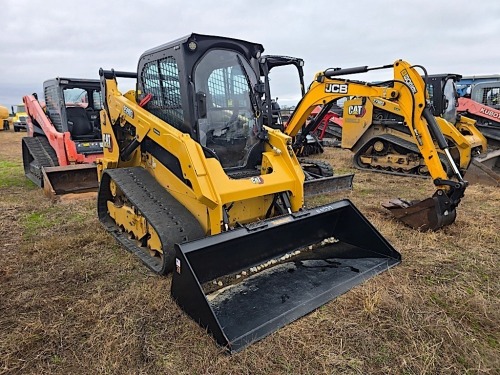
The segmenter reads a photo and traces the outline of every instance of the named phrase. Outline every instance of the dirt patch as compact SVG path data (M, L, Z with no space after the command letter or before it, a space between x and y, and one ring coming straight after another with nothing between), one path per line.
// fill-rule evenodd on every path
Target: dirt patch
M499 256L500 188L470 186L460 206L456 223L436 233L419 233L396 222L380 206L380 202L393 197L412 199L429 197L434 191L430 180L396 177L356 171L353 191L332 193L307 202L311 206L348 197L403 256L403 263L355 288L351 291L233 356L227 355L202 328L185 315L170 297L170 277L156 277L115 243L114 239L103 231L96 217L95 200L89 199L53 203L29 182L24 183L20 147L22 133L4 132L0 134L0 162L8 163L9 181L19 181L3 187L0 197L0 236L0 374L94 374L325 374L340 373L419 374L496 373L500 367L499 355ZM350 152L330 149L322 156L340 172L352 172Z

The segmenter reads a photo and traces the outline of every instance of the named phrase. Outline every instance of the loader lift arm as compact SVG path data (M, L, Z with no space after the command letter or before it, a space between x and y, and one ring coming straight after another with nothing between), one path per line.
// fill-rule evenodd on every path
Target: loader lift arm
M431 200L413 204L400 200L385 205L396 217L412 227L422 230L434 230L453 223L456 217L455 209L463 196L467 185L450 153L448 145L426 101L426 84L413 66L399 59L392 65L370 68L365 66L345 69L330 69L317 73L307 92L298 104L287 125L285 133L296 138L293 148L299 148L305 137L317 124L328 111L333 102L342 97L381 98L393 103L395 108L402 117L426 163L434 184L438 189ZM393 68L394 76L392 80L376 84L342 78L343 75L366 72L370 70ZM450 180L441 162L434 140L440 149L444 151L448 162L452 169L452 173L456 180ZM317 120L312 122L301 131L307 118L318 105L323 106L323 110L316 116ZM344 127L350 126L344 122Z

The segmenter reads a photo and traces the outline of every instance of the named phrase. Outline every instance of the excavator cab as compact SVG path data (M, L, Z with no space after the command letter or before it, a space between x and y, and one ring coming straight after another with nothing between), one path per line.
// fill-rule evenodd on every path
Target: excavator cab
M471 163L461 171L467 178L469 182L496 186L500 185L500 175L499 171L500 159L499 152L492 151L491 144L495 142L494 137L491 133L491 124L484 125L474 112L481 113L481 109L476 110L478 103L474 104L473 99L460 98L457 89L457 84L463 76L456 74L437 74L427 76L427 87L434 116L443 118L455 126L471 145ZM486 101L488 97L494 97L495 91L490 83L488 93L479 95L477 90L483 87L484 83L479 83L476 90L472 90L471 94L475 95L478 102ZM451 150L456 160L460 160L457 150ZM496 93L500 92L500 84L496 83ZM500 133L497 126L497 137L500 141ZM464 106L470 111L464 111ZM465 103L470 104L468 108ZM482 110L483 114L487 111Z
M185 37L147 51L140 57L137 73L100 70L104 109L100 114L105 153L98 166L100 185L97 202L99 219L105 228L126 248L157 274L173 272L171 294L184 311L213 335L218 342L233 353L313 310L371 277L399 263L402 257L347 199L308 210L304 205L304 173L291 146L291 136L263 124L262 85L259 81L259 59L264 48L259 44L225 37L191 34ZM136 90L121 94L116 78L136 79Z
M437 117L442 117L449 122L456 125L457 119L458 95L456 87L456 82L460 81L461 75L455 74L437 74L427 76L426 86L433 115Z

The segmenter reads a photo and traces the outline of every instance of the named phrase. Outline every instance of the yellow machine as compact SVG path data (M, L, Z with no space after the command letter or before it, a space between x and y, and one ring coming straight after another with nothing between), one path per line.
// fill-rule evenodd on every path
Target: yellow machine
M390 100L379 97L364 96L360 97L347 97L343 92L332 92L326 96L321 92L320 105L313 108L303 105L295 111L306 111L312 119L306 128L296 121L302 121L301 116L295 118L295 122L284 131L298 135L297 128L307 136L301 135L301 142L293 144L297 155L323 153L322 145L314 135L322 139L326 131L342 140L342 132L345 139L337 144L353 151L355 164L360 169L367 169L384 173L400 175L429 176L427 165L417 146L417 142L406 125L400 106L401 96ZM451 154L463 174L470 165L472 156L479 155L486 150L486 140L475 126L474 121L456 115L455 102L447 96L445 101L449 108L444 109L436 103L438 88L434 87L434 75L424 79L428 87L434 94L430 103L440 129L448 143ZM274 68L287 65L294 65L297 69L302 96L306 95L303 77L303 68L304 63L303 59L286 56L264 56L260 59L263 78ZM332 113L340 111L344 131L336 124L332 129L327 120L332 117ZM442 149L436 144L442 163L450 177L454 174ZM275 119L276 126L280 124L280 112L278 104L273 101L272 113L266 115ZM306 94L313 99L321 89L317 87ZM375 86L392 86L393 81L389 81ZM365 86L374 86L372 84L361 82ZM343 111L338 104L342 100ZM325 86L332 82L324 81ZM341 74L347 74L345 68ZM409 101L402 105L411 105ZM406 100L411 100L409 93ZM266 92L266 97L271 94ZM368 94L370 90L364 90Z
M9 114L8 109L5 107L4 106L0 106L0 120L2 123L0 127L0 130L8 130L10 129Z
M393 174L433 176L427 165L424 155L420 153L416 139L406 124L406 120L401 114L401 106L393 101L380 98L353 98L344 102L345 110L343 116L344 125L342 131L342 138L341 147L354 151L354 162L358 168L384 172ZM465 174L471 162L472 157L486 151L486 140L476 128L473 123L467 123L463 121L457 126L440 117L436 117L435 119L448 144L450 152L461 173ZM436 146L442 164L446 171L448 176L453 176L454 172L443 150Z
M237 351L318 307L367 279L399 263L401 256L347 199L311 209L304 208L304 173L292 147L292 137L264 123L262 95L266 90L259 78L259 59L263 50L262 45L224 37L192 34L145 52L140 58L137 73L100 70L104 109L101 114L104 155L98 162L100 186L98 196L98 215L105 228L129 251L135 254L154 272L163 274L173 270L172 295L184 311L213 334L218 343L232 351ZM118 89L116 77L136 79L136 90L122 94Z
M355 159L358 166L367 168L372 166L399 174L430 174L438 189L433 197L415 204L400 200L394 200L389 204L385 205L396 217L414 228L422 230L434 230L453 223L456 217L456 210L468 183L462 179L462 172L470 165L472 148L466 137L452 125L447 125L446 120L434 117L428 105L425 82L412 65L400 60L391 65L374 68L363 67L344 69L331 69L318 73L289 120L285 132L289 135L296 138L294 148L299 149L305 141L305 137L317 124L339 98L351 98L344 103L344 121L342 135L342 146L356 151ZM378 84L372 84L340 78L339 76L383 68L393 68L394 76L392 80ZM387 113L397 114L396 121L389 119L393 124L382 123L383 118L377 118L376 110L381 108ZM306 120L313 110L319 105L323 106L322 110L311 123L304 127ZM457 141L450 150L449 139ZM461 171L457 165L456 159L460 162ZM447 129L444 136L441 130L442 128Z
M12 119L13 127L15 132L18 132L22 130L27 130L27 120L28 116L26 112L26 109L24 104L19 104L11 107L12 111Z

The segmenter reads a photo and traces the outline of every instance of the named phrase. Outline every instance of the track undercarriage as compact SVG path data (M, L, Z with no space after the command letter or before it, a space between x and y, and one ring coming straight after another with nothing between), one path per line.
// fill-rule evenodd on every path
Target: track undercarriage
M378 172L395 175L419 177L430 177L428 168L416 145L412 143L395 136L389 135L384 135L370 140L363 145L355 154L353 159L355 165L358 169ZM452 170L443 154L440 159L446 172L451 175Z
M30 180L38 186L43 188L43 167L54 167L59 165L58 163L56 154L45 137L24 137L22 140L22 144L23 162L25 174Z
M158 274L165 274L173 269L174 261L174 243L182 243L206 236L196 219L177 201L144 169L140 167L107 170L103 175L98 196L98 215L100 220L105 227L127 250L140 258L145 265Z

